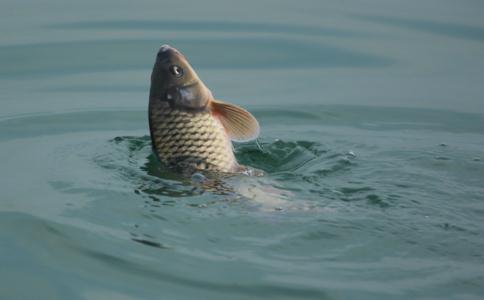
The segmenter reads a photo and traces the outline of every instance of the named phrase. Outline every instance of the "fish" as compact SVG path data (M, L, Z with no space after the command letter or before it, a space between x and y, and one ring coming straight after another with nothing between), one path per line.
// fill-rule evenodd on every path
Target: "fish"
M260 127L258 121L250 112L239 106L220 100L215 99L210 89L204 84L183 54L170 45L162 45L157 54L151 75L148 112L150 133L154 152L162 164L172 169L186 173L201 171L229 173L240 173L247 172L248 168L238 163L235 156L232 142L246 142L256 139L260 133Z

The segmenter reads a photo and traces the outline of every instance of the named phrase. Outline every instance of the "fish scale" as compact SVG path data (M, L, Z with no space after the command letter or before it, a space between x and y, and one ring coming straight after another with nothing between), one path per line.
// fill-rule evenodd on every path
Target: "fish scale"
M168 106L161 101L150 106L150 117L153 145L161 162L169 166L195 169L212 170L227 172L231 172L237 164L232 151L232 146L221 124L208 111L188 112L185 110Z

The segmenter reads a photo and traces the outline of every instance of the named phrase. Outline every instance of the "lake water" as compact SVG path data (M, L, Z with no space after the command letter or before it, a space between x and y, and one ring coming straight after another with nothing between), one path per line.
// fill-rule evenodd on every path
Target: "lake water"
M6 1L0 7L0 299L483 299L484 288L484 4L479 1L296 1L194 1L163 3L159 1ZM235 151L239 162L266 171L265 177L239 176L223 179L226 191L207 188L163 170L151 152L147 115L149 77L158 47L166 42L181 50L216 97L245 107L257 117L262 129L259 143L238 144Z

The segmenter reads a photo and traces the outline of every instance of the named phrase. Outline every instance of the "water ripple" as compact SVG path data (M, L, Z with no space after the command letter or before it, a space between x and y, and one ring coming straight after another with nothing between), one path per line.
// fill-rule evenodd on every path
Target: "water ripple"
M392 26L424 32L456 38L479 41L484 41L484 27L473 26L464 24L459 24L448 22L446 22L427 20L406 18L390 16L367 15L353 15L352 17L356 19L375 23L379 24Z
M0 46L0 59L3 63L0 72L0 77L15 77L60 76L68 74L130 70L149 70L153 63L156 52L160 45L164 43L170 43L183 51L196 68L215 69L278 69L323 68L331 67L342 68L365 68L384 67L393 63L392 59L347 48L317 42L273 37L267 38L255 37L245 38L211 38L207 39L193 38L128 39L118 40L99 40L21 45Z
M55 29L86 30L150 30L154 30L159 31L163 30L178 31L201 32L219 32L242 33L280 33L286 35L310 35L321 36L344 37L367 37L370 35L362 31L340 29L336 28L289 24L279 24L247 22L224 21L170 20L118 20L114 21L90 21L74 22L51 24L46 27Z

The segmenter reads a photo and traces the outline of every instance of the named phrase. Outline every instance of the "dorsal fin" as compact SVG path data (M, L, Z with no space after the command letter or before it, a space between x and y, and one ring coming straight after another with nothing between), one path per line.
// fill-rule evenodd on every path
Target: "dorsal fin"
M231 140L238 142L246 142L254 139L258 137L260 130L258 122L251 113L241 107L218 100L212 100L211 103L212 112L221 122Z

